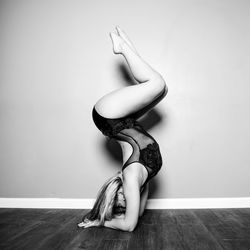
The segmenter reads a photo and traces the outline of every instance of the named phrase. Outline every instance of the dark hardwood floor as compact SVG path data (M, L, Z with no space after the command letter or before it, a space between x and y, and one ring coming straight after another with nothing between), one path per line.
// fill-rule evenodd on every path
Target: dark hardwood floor
M230 209L162 210L146 210L137 227L132 233L113 230L106 228L100 228L78 229L76 225L80 221L85 210L33 209L0 209L0 250L11 249L86 249L117 250L130 249L132 250L185 249L209 249L213 250L220 249L233 249L237 250L250 249L250 209Z

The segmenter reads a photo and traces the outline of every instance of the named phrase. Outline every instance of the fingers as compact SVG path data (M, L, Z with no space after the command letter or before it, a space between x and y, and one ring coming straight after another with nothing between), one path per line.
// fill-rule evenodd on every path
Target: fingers
M88 221L89 222L82 222L77 225L79 228L86 228L91 226L92 222Z
M91 221L87 219L83 220L85 221L79 223L77 226L80 228L86 228L96 226L98 226L98 222L96 221Z
M86 226L85 225L85 224L86 223L82 222L77 225L79 228Z

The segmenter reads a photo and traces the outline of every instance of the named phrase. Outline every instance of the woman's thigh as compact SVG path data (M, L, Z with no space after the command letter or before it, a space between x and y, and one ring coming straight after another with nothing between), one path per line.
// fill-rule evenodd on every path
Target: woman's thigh
M157 101L158 96L163 96L161 99L166 95L162 95L165 90L165 84L160 84L156 83L155 85L151 82L146 82L141 84L125 87L111 92L101 98L95 105L97 112L101 115L107 118L120 118L140 111L148 107L152 108L150 104L154 104L156 100L155 106L160 100Z

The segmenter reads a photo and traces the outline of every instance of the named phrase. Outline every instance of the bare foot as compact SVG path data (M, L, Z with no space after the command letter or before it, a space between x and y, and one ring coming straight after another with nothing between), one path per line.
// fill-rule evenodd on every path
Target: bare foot
M112 32L111 34L110 32L110 36L113 44L113 50L115 54L121 54L122 52L122 48L125 43L126 43L124 39L118 35Z
M117 33L118 33L120 37L122 37L134 52L137 53L137 52L133 44L125 32L118 26L116 26Z

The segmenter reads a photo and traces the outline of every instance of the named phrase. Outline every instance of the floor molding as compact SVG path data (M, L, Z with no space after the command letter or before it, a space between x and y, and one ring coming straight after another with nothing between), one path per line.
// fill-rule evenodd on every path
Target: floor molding
M215 208L250 208L250 197L244 197L240 198L186 198L164 199L149 199L146 206L147 209L192 209ZM0 208L47 208L54 209L52 208L67 209L89 209L92 207L95 200L93 199L76 199L54 198L0 198Z

